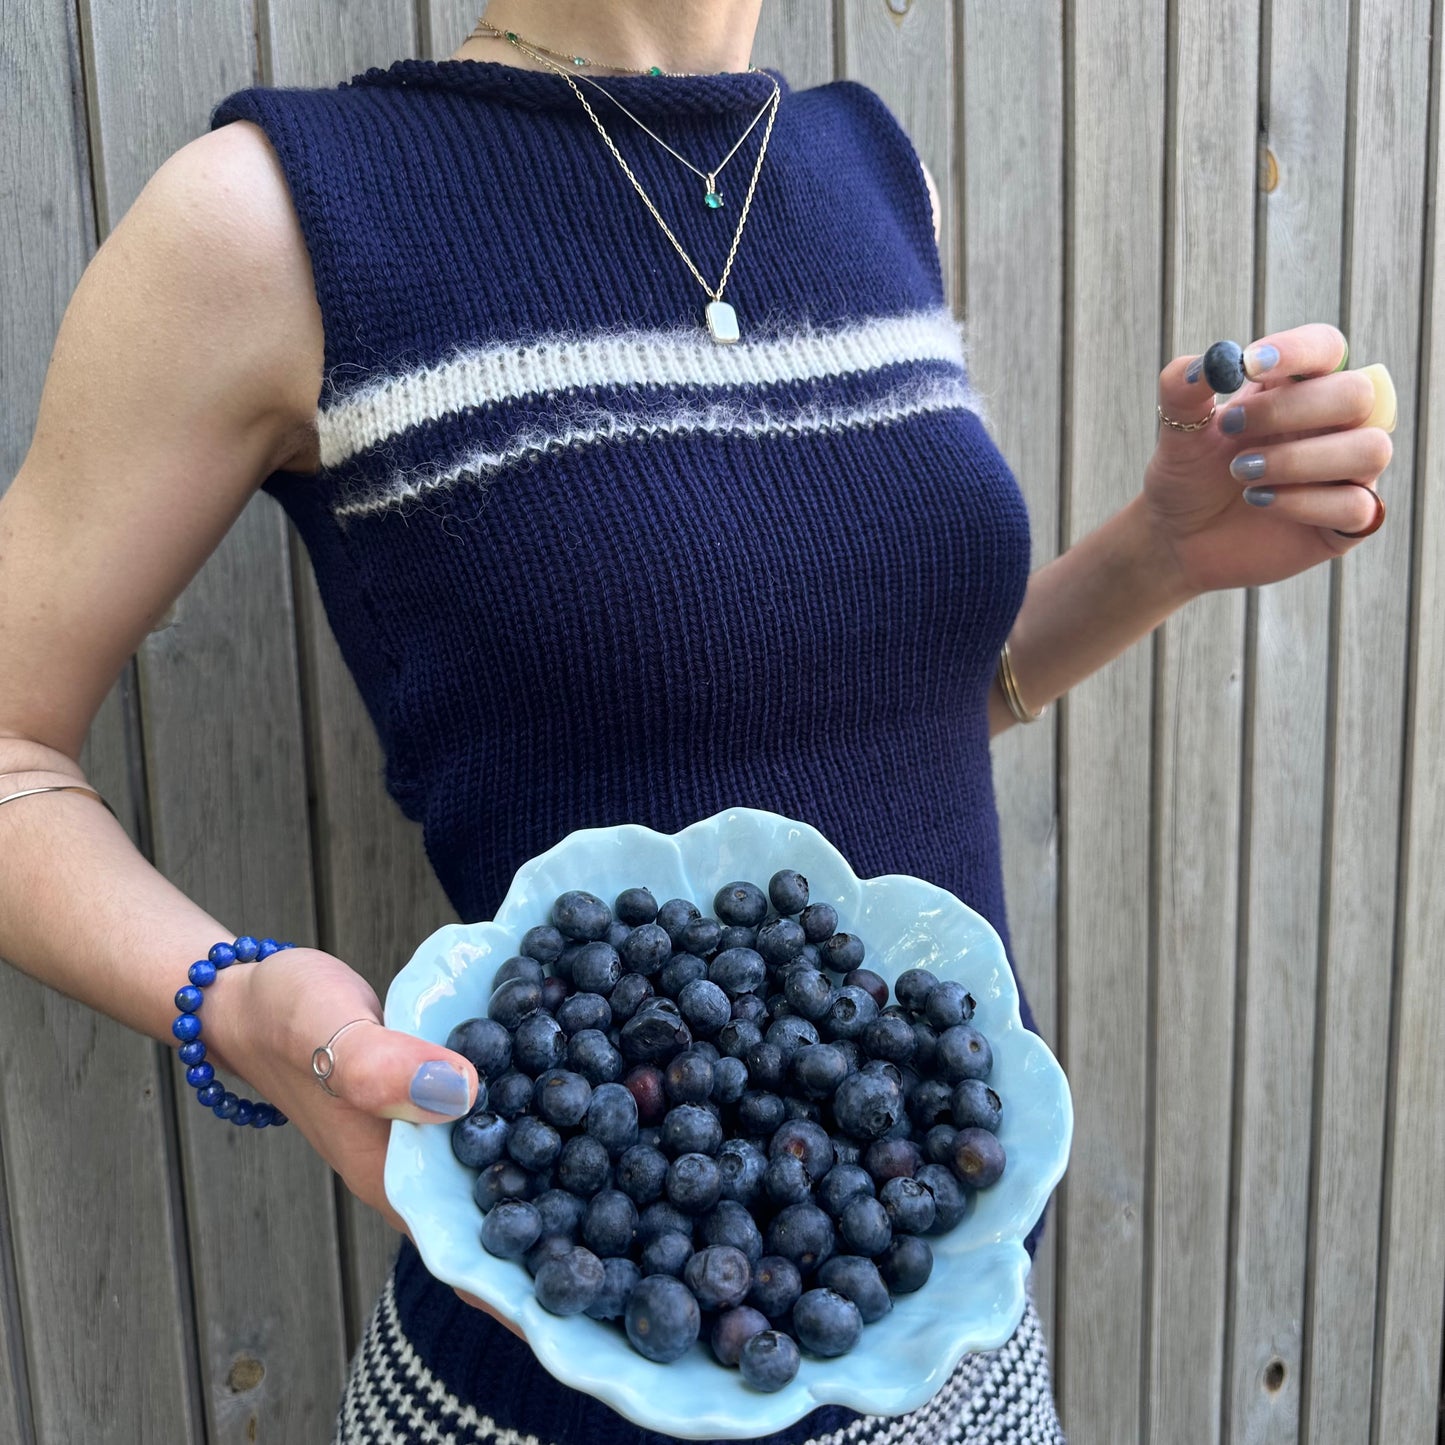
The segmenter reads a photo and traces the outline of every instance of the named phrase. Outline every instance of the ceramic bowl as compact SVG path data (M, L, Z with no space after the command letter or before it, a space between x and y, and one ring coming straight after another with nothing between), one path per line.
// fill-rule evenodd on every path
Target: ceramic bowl
M922 1406L936 1394L966 1352L999 1347L1023 1317L1028 1259L1022 1243L1065 1170L1072 1132L1072 1103L1064 1073L1042 1039L1022 1027L1017 990L998 935L985 919L943 888L903 874L859 880L836 848L813 827L769 812L739 806L667 835L636 825L578 830L518 870L494 921L441 927L424 941L390 984L385 1024L443 1044L454 1025L486 1012L493 976L529 927L549 920L554 899L569 889L582 888L610 902L626 887L646 885L659 901L687 897L709 915L716 890L732 880L752 881L764 889L778 868L794 867L809 880L811 901L834 904L842 927L865 940L867 965L891 981L907 968L924 967L964 983L978 1003L974 1023L992 1044L994 1063L989 1082L1005 1102L999 1135L1008 1159L1002 1179L976 1195L970 1213L951 1233L930 1239L936 1265L922 1290L896 1298L891 1313L866 1328L858 1347L837 1359L805 1357L795 1381L777 1393L760 1393L715 1361L703 1341L672 1365L653 1364L632 1350L618 1325L550 1314L538 1304L524 1266L488 1255L478 1241L482 1216L471 1194L476 1173L457 1162L450 1149L450 1126L393 1122L385 1166L386 1195L408 1226L427 1269L438 1279L484 1300L520 1327L541 1364L562 1383L593 1395L644 1428L692 1439L750 1438L783 1429L822 1404L836 1403L867 1414L896 1415Z

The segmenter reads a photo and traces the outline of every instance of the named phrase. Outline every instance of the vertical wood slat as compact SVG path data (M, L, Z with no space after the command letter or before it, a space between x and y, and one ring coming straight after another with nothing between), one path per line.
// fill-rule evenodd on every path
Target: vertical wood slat
M1154 1009L1150 1026L1153 1082L1148 1271L1145 1438L1159 1442L1219 1440L1229 1192L1228 1123L1231 1116L1237 914L1244 594L1236 589L1200 598L1168 620L1158 634L1154 823L1156 841ZM1252 308L1253 214L1256 177L1257 0L1177 0L1175 18L1165 267L1169 301L1164 359L1202 352L1214 338L1249 328ZM1200 1148L1200 1120L1221 1121L1211 1147ZM1215 448L1212 430L1197 439L1201 454ZM1221 32L1232 39L1227 49L1211 43Z
M763 4L752 54L752 64L780 69L794 91L825 83L834 77L834 25L831 5L825 3L791 7Z
M1236 1049L1235 1173L1224 1419L1227 1440L1267 1445L1298 1441L1301 1422L1314 1056L1329 672L1330 571L1323 566L1259 590L1255 597L1248 738L1247 874L1244 881L1245 936L1240 963L1242 1022ZM1328 0L1309 9L1282 1L1266 6L1269 37L1261 160L1261 335L1312 320L1338 321L1343 221L1349 0Z
M1076 1125L1071 1165L1062 1190L1057 1336L1062 1357L1060 1405L1064 1428L1104 1441L1143 1439L1140 1405L1145 1238L1147 1000L1150 974L1150 703L1152 667L1148 648L1138 646L1071 692L1060 705L1061 810L1064 824L1060 885L1062 944L1060 991L1062 1059L1073 1087ZM1071 177L1066 215L1065 545L1102 523L1134 495L1158 425L1145 405L1156 386L1155 346L1160 335L1164 34L1161 8L1082 0L1066 11L1067 165ZM1110 348L1109 386L1099 384L1099 346Z
M194 1408L193 1345L188 1332L179 1230L166 1175L171 1159L154 1043L6 967L0 967L0 1113L8 1210L4 1292L5 1330L24 1334L0 1344L0 1434L50 1445L73 1441L120 1442L144 1438L157 1419L195 1439L202 1433ZM29 447L41 386L62 314L94 248L96 234L86 102L86 61L73 7L41 7L7 11L0 60L7 80L0 93L0 192L10 201L5 246L7 301L0 366L8 403L0 420L0 486L8 486ZM98 711L80 760L86 774L136 834L126 731L134 703L129 665ZM96 1179L105 1180L104 1209L97 1209ZM85 1302L73 1314L56 1301ZM28 1379L6 1378L28 1365Z
M964 157L960 294L971 350L972 381L988 401L996 441L1015 474L1030 511L1032 568L1046 564L1058 551L1063 257L1062 209L1063 65L1061 0L1017 0L1009 5L962 6L955 78L962 91L959 154ZM1035 725L1009 728L993 745L1010 933L1022 984L1043 1035L1057 1051L1058 812L1055 710ZM1030 1285L1048 1338L1054 1340L1054 1277L1059 1215L1054 1205L1035 1259Z
M10 1218L9 1199L11 1191L5 1172L4 1135L0 1129L0 1445L36 1445L26 1354L26 1343Z

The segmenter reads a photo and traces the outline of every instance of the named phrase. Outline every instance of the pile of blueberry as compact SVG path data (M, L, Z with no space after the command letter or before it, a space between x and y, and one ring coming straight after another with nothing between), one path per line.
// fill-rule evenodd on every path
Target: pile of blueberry
M807 879L789 868L773 875L766 894L750 882L730 882L715 895L712 918L683 898L659 904L646 888L628 888L610 906L589 892L568 891L497 972L487 1016L459 1023L446 1042L475 1065L482 1083L474 1111L452 1127L452 1149L461 1163L475 1170L483 1247L528 1268L539 1303L553 1313L621 1321L633 1348L649 1359L668 1363L687 1352L708 1322L712 1352L759 1390L777 1390L796 1376L802 1348L818 1356L840 1356L903 1294L925 1284L934 1263L928 1239L952 1228L966 1215L973 1192L996 1182L1004 1168L998 1095L988 1086L991 1046L970 1024L975 1002L960 984L914 968L889 984L864 964L864 943L840 928L834 907L808 901Z

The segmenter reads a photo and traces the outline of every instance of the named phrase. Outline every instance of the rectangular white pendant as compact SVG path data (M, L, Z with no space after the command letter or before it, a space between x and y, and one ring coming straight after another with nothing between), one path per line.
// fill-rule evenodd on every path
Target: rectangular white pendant
M714 300L707 305L706 316L708 327L715 342L722 344L737 342L740 337L736 314L731 304Z

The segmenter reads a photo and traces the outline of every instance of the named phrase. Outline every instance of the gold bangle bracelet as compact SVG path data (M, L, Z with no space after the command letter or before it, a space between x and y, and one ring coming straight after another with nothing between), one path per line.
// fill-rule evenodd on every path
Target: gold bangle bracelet
M1047 704L1031 712L1023 702L1012 667L1008 643L1005 641L1000 653L998 669L1003 694L1013 716L1019 723L1029 723L1039 720L1047 711Z

